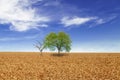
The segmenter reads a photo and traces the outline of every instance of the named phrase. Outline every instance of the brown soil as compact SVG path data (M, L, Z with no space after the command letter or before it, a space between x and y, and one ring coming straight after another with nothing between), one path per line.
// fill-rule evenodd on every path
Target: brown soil
M115 54L111 53L111 54L106 53L96 54L89 53L83 54L82 53L78 54L72 54L74 53L58 55L50 53L43 53L43 56L42 56L38 53L29 53L21 52L12 53L8 52L4 53L1 52L0 55L0 80L120 80L120 54Z

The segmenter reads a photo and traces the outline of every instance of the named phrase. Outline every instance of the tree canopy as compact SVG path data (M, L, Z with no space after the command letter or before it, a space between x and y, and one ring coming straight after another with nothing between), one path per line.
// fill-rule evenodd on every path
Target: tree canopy
M71 41L69 35L64 32L60 32L57 34L53 32L52 32L46 36L45 39L45 43L44 44L46 48L48 48L53 51L56 49L58 50L58 53L61 53L59 52L64 51L69 52L71 49Z

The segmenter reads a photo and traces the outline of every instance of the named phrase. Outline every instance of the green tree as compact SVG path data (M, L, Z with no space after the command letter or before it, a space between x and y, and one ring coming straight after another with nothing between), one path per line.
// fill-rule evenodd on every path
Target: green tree
M58 50L58 54L59 53L62 51L64 51L69 52L71 49L71 41L69 35L68 35L64 32L60 32L57 34L53 32L52 32L46 36L44 46L45 44L46 48L48 48L53 51L56 49Z

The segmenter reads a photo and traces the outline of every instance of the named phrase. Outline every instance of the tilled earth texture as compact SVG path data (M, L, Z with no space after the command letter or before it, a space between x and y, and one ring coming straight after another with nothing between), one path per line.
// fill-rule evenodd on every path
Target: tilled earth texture
M0 80L120 80L120 54L116 53L66 53L59 55L56 54L58 53L43 53L43 54L41 57L40 53L32 52L18 52L14 53L8 52L1 52L0 55Z

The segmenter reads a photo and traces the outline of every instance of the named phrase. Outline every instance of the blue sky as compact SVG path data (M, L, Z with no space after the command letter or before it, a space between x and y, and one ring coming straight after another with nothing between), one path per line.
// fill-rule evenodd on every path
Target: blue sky
M35 44L37 40L42 41L45 36L49 33L52 32L56 32L63 31L70 35L70 36L72 40L72 48L71 52L120 52L120 0L0 0L0 51L39 51L32 45Z

